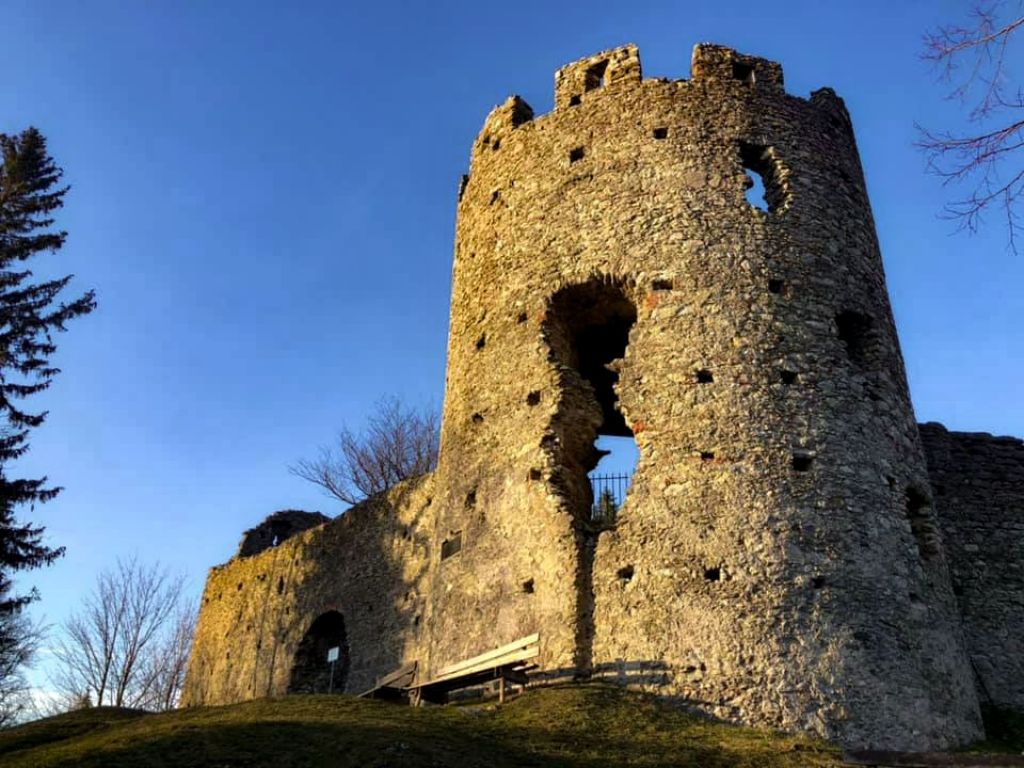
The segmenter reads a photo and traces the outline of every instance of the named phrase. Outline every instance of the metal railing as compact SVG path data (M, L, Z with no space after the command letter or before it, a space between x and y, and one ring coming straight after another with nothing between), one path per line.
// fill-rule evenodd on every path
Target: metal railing
M589 475L593 494L590 517L592 522L609 525L614 523L619 509L624 501L633 476L626 474L620 474L608 475Z

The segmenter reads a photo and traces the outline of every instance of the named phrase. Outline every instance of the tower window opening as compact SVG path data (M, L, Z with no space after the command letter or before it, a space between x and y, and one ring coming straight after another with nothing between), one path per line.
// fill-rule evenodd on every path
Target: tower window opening
M877 345L873 319L868 315L852 311L844 311L836 315L835 320L838 336L845 345L849 359L856 365L863 368L869 366L876 352Z
M569 156L570 165L571 164L575 163L584 158L585 154L585 147L576 147L570 151Z
M659 127L653 129L652 135L655 140L663 140L667 138L668 134L668 127Z
M916 488L911 487L907 489L906 500L906 511L921 559L928 560L939 554L940 548L938 532L932 516L930 503L926 495Z
M581 96L577 94L571 96L569 100L569 106L578 106L581 102Z
M584 81L584 90L589 91L603 88L606 84L606 74L609 60L605 59L589 67L586 71Z
M705 369L701 369L696 372L695 376L697 384L704 384L713 383L714 379L712 372Z
M765 212L773 212L782 208L786 201L786 194L781 182L779 164L774 155L774 150L769 147L744 142L740 142L739 149L742 166L746 174L745 187L746 200L752 207Z

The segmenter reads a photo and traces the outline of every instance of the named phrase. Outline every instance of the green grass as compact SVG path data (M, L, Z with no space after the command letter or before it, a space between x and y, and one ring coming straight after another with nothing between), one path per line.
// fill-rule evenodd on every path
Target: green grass
M607 686L589 685L534 690L502 706L460 706L419 708L334 696L294 696L221 707L194 708L159 715L103 708L70 713L0 733L0 766L105 766L245 768L314 766L498 768L556 766L591 768L618 766L657 768L696 766L707 768L840 766L840 755L836 749L807 738L730 726L695 717L650 697Z

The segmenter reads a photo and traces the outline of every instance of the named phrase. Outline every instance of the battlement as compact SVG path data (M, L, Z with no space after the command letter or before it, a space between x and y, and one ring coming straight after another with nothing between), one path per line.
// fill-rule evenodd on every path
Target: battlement
M558 112L579 106L596 95L637 86L643 81L640 53L637 45L627 44L591 55L561 67L555 74L554 111ZM706 43L695 45L691 58L691 82L699 83L734 84L751 92L784 92L783 69L777 62L745 54L724 46ZM489 113L476 147L478 151L499 149L503 135L536 118L530 105L518 95L514 95ZM841 101L829 88L813 93L810 101L828 110L837 110L848 126L849 121Z
M766 59L742 54L730 48L714 44L702 43L694 47L691 62L691 80L712 80L737 81L752 87L783 90L783 71L780 64Z
M566 65L555 73L555 108L559 109L578 105L591 93L605 88L614 88L628 83L635 84L642 80L642 72L639 51L635 45L629 44L605 51Z

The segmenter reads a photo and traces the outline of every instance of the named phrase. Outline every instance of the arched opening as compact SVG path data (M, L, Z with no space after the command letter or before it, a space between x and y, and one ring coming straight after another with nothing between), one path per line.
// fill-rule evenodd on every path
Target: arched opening
M578 673L585 676L591 671L594 624L593 562L600 533L614 526L630 485L638 453L633 433L619 406L618 384L631 330L637 319L636 307L623 282L596 278L559 290L549 301L544 328L545 336L560 376L559 409L551 424L551 433L544 441L557 465L551 480L577 521L577 600L576 663Z
M344 693L350 666L350 658L344 620L340 613L332 610L318 616L312 623L300 642L295 656L288 693Z

